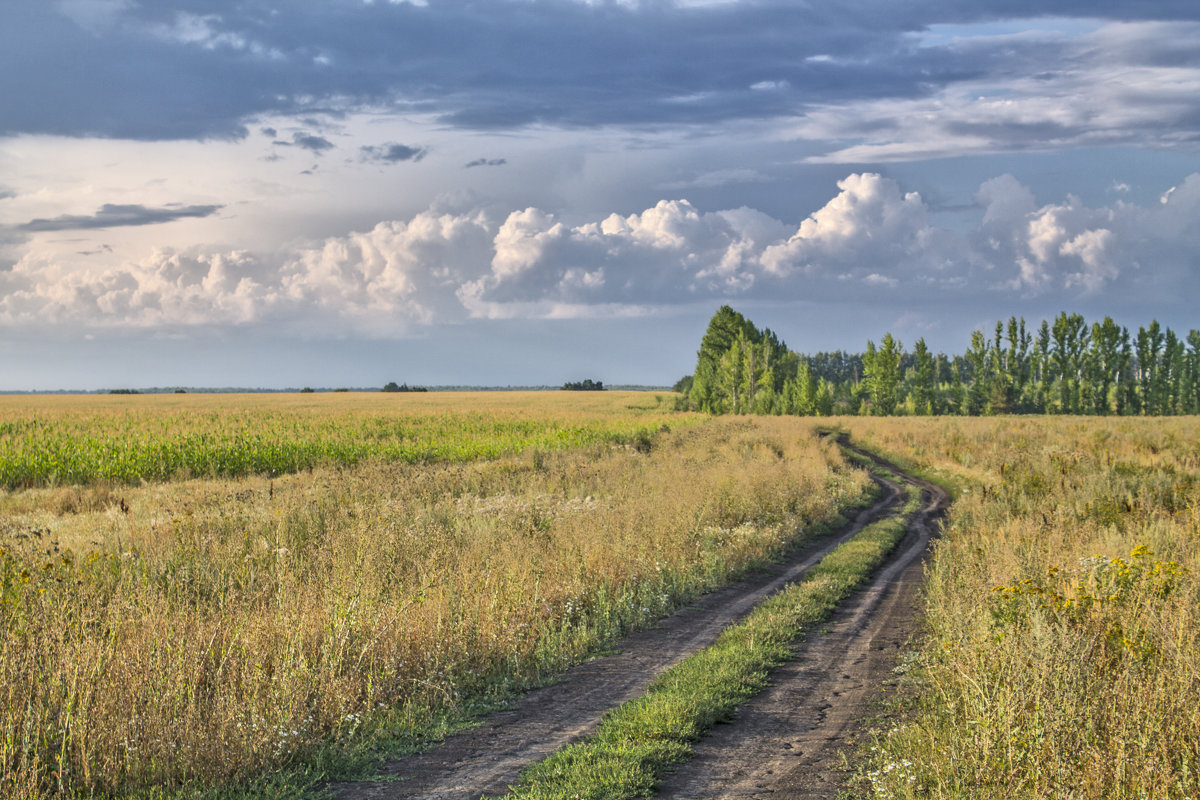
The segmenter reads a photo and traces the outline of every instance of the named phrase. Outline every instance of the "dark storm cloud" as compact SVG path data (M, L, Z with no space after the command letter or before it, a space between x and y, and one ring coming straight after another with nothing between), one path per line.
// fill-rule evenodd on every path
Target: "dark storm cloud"
M151 208L138 204L105 204L93 215L67 215L46 219L35 219L17 227L23 232L39 232L92 229L159 224L186 218L198 218L211 216L224 206L218 205L198 205L156 208Z
M553 0L448 0L423 6L389 2L299 2L281 5L260 0L171 0L152 4L105 0L7 0L0 32L0 135L28 132L161 139L245 136L247 123L257 115L374 109L433 112L453 126L497 130L537 123L567 126L701 124L796 115L813 106L859 100L923 97L948 84L1011 71L1029 74L1053 69L1062 59L1062 46L1035 45L1018 54L1006 45L972 50L946 45L918 46L913 35L933 24L963 24L1046 15L1046 3L1020 0L896 3L891 0L862 0L836 5L757 0L681 9L668 2L646 2L638 6ZM1200 5L1190 0L1144 3L1067 1L1053 5L1054 16L1117 20L1200 20ZM1195 61L1197 47L1168 37L1130 49L1129 57L1145 63Z
M420 161L427 153L427 149L392 143L375 146L365 146L360 149L367 160L384 163L396 163L408 161Z

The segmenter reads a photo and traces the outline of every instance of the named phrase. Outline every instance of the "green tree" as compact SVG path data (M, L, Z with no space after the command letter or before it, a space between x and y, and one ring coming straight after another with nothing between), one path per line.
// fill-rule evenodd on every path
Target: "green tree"
M965 362L969 367L971 374L965 390L965 401L962 405L963 413L975 416L984 413L987 403L987 374L988 344L982 332L977 330L972 332L970 347L965 356Z
M738 343L742 360L740 395L743 399L743 407L746 412L754 412L756 405L756 397L764 384L765 371L768 367L766 349L748 338L740 339Z
M749 340L744 331L739 331L733 342L719 360L714 387L715 400L711 413L726 413L741 414L749 411L745 390L746 383L745 376L746 359L745 352L750 345Z
M728 390L723 395L719 384L719 373L722 361L739 336L748 334L754 329L752 324L728 305L721 306L711 319L701 342L689 397L689 405L696 410L711 413L725 413L729 397Z
M1050 389L1053 379L1052 363L1050 358L1051 342L1051 335L1048 322L1044 319L1040 324L1030 357L1030 377L1024 395L1024 406L1032 413L1047 413Z
M969 390L963 379L963 372L965 368L965 361L962 357L954 356L950 363L947 408L948 412L960 415L967 415L969 411Z
M1200 330L1190 330L1187 337L1188 349L1186 357L1187 363L1183 413L1190 414L1200 414Z
M1009 414L1014 410L1014 383L1009 371L1008 351L1004 348L1004 322L997 321L992 342L987 354L986 365L987 376L986 381L986 390L987 398L986 409L988 414Z
M1005 359L1007 379L1007 400L1013 410L1026 413L1032 410L1029 400L1029 387L1032 372L1031 355L1032 335L1027 331L1025 320L1014 316L1009 318L1006 334L1007 348L1005 352Z
M953 412L956 398L952 397L952 374L953 362L946 354L940 353L935 357L934 368L934 379L935 391L933 399L933 413L939 415Z
M677 405L715 413L798 414L860 413L878 415L960 413L1167 414L1200 413L1200 331L1191 330L1185 340L1155 321L1139 329L1136 338L1109 317L1090 325L1081 314L1061 312L1051 321L1042 320L1034 335L1023 318L1013 317L996 322L992 336L974 330L967 352L960 356L932 355L924 338L917 341L910 355L889 332L877 343L869 340L864 354L834 352L803 356L791 351L770 329L761 329L726 305L713 316L699 351L696 372L676 385L688 393Z
M832 383L824 378L820 378L818 384L814 402L816 416L828 416L832 415L835 404L835 389Z
M913 353L915 364L912 370L911 395L915 413L921 415L930 415L935 413L934 400L936 394L935 375L935 363L922 336L915 341Z
M786 413L803 416L817 415L816 397L817 393L817 383L806 359L800 359L795 375L785 383L784 400Z
M745 399L745 407L748 412L759 414L767 414L774 413L776 395L773 363L774 349L773 342L765 336L760 343L755 343L747 341L743 353L742 395Z
M772 394L779 395L799 360L770 329L759 330L747 319L726 304L716 312L710 321L697 355L697 365L687 399L687 405L696 410L712 413L724 413L732 400L739 409L733 413L748 413L761 388L764 374L771 383ZM721 365L732 347L738 348L738 357L748 362L735 370L731 364ZM728 379L733 372L738 372L738 387L729 386ZM752 351L746 349L752 345L758 348ZM752 367L747 375L744 369ZM750 381L744 387L741 381Z
M1084 410L1088 413L1103 415L1109 414L1113 406L1111 395L1123 368L1121 346L1123 329L1116 325L1110 317L1105 317L1104 322L1093 324L1087 361L1088 369L1087 380L1089 387L1090 405Z
M1134 352L1130 335L1127 328L1122 327L1119 349L1119 368L1116 380L1115 403L1115 412L1119 415L1137 415L1140 410L1140 400L1138 392L1138 383L1136 378Z
M1139 327L1136 343L1137 375L1140 391L1141 411L1148 415L1157 415L1163 413L1161 409L1163 390L1163 384L1160 367L1160 359L1165 341L1165 337L1156 319L1147 327Z
M1057 397L1059 414L1075 414L1080 412L1080 386L1084 369L1084 356L1087 350L1089 335L1083 315L1061 312L1055 321L1051 330L1053 345L1052 357L1057 380Z
M1161 370L1163 377L1162 397L1162 414L1181 414L1185 389L1186 354L1185 343L1169 327L1166 332Z
M871 411L873 415L886 416L894 414L897 406L901 374L902 344L886 332L877 350L873 342L868 341L867 351L863 357L865 389L871 403Z

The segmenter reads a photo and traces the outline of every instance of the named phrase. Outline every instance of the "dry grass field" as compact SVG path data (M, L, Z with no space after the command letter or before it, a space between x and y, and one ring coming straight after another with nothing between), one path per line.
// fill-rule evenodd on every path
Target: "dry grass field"
M148 447L159 441L254 441L235 432L287 430L290 441L370 441L365 455L346 460L325 456L298 471L204 476L176 469L171 480L101 478L75 485L56 477L0 493L0 795L13 798L64 796L192 796L213 786L236 787L281 767L327 763L344 749L428 733L438 720L542 678L787 546L800 527L831 519L867 493L868 481L802 419L711 419L669 413L655 395L609 392L512 395L4 398L4 457L25 447L23 430L63 442L82 437L81 450L132 435ZM387 431L413 431L454 456L413 460L389 456Z
M928 639L905 666L916 700L908 722L883 735L869 774L872 796L914 798L1200 798L1200 526L1200 426L1195 418L1005 418L975 419L842 419L858 442L957 482L962 488L927 572Z
M218 787L232 797L269 775L326 775L364 749L435 735L456 719L546 677L788 546L801 527L831 520L869 492L869 481L804 419L676 414L667 395L605 392L393 395L163 396L0 398L0 593L0 795L13 798L201 796ZM877 797L1186 798L1200 796L1200 430L1195 419L1009 418L841 418L855 442L958 486L961 491L928 566L926 637L899 670L909 690L895 726L882 730L864 773L863 790Z

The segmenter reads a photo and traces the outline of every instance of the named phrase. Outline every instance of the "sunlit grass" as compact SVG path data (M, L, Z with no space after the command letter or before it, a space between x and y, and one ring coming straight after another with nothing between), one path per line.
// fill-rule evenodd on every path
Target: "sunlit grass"
M687 424L701 417L672 413L673 395L626 392L460 392L407 394L359 393L255 395L0 396L0 489L102 483L124 484L192 477L236 477L244 475L279 475L320 466L352 465L368 460L392 462L466 461L517 454L528 449L554 450L600 443L638 443L664 423Z
M581 398L581 408L547 394L547 417L574 420L590 414L609 430L624 424L672 427L627 444L610 440L555 450L533 447L495 459L408 464L370 459L353 466L321 466L291 475L27 489L0 495L0 627L0 794L7 797L185 795L206 787L242 787L271 771L307 769L311 780L342 750L378 741L420 739L434 723L552 674L608 642L787 547L803 527L827 521L864 495L869 483L802 419L708 420L680 426L675 417L612 405L618 398ZM536 411L514 406L497 410L499 418L536 418ZM320 409L336 422L336 407Z
M610 711L591 737L562 749L524 771L506 797L527 800L562 800L589 798L608 800L651 796L665 771L692 757L692 743L719 721L730 719L737 707L768 687L771 669L790 659L797 642L808 627L823 620L882 563L907 532L904 515L919 509L919 492L910 489L910 502L903 511L866 527L830 552L800 580L764 600L741 622L727 629L714 644L681 662L657 678L643 695Z
M916 713L877 743L871 790L877 797L1115 798L1194 798L1200 795L1200 430L1196 419L1009 418L966 420L842 420L856 438L960 482L963 488L928 570L926 642L910 665L917 686Z

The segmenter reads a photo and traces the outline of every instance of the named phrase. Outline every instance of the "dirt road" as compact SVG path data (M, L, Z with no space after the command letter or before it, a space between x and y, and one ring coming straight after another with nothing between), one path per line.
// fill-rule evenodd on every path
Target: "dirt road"
M340 800L423 798L430 800L474 800L484 794L502 794L525 766L592 732L606 711L641 694L657 675L714 641L723 629L743 618L758 602L799 577L833 548L866 525L893 512L903 498L902 486L881 477L882 496L844 528L801 549L769 571L705 596L691 606L620 642L617 654L588 661L567 672L559 683L529 692L510 710L488 715L480 726L456 735L432 750L383 765L379 781L339 784L328 788ZM906 639L913 612L908 601L932 527L946 500L940 489L922 484L929 498L891 561L830 623L833 633L815 636L798 648L799 660L778 670L773 688L743 708L734 725L723 726L697 748L701 757L681 767L664 788L665 797L751 797L759 785L778 784L793 793L773 796L832 797L835 787L824 793L824 782L806 782L796 769L827 770L838 737L844 736L849 721L860 714L858 698L890 673L896 648ZM810 784L821 792L805 794Z
M836 797L843 784L840 754L884 681L891 677L900 651L915 631L919 606L917 591L923 576L923 557L949 500L945 492L932 484L906 477L923 489L923 507L910 523L908 533L889 562L815 633L796 647L797 658L773 672L771 688L741 706L730 724L716 727L694 747L696 755L661 784L658 797L679 800L697 798L769 798L783 800Z

